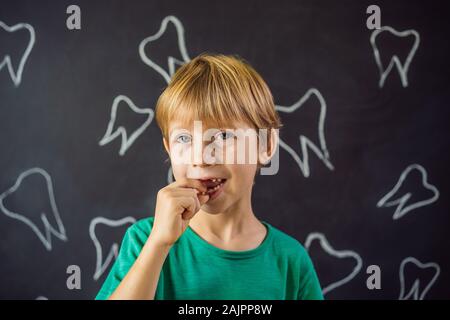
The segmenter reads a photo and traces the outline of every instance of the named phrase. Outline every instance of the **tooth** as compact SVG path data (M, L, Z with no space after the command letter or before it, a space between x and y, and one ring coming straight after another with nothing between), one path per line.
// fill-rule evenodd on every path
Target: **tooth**
M104 146L120 135L119 133L123 134L121 141L121 145L119 155L123 156L127 150L131 146L134 141L152 121L153 111L151 108L141 108L135 105L131 99L123 95L119 95L114 98L111 108L111 113L109 123L106 131L102 139L98 142L100 146ZM129 125L125 125L125 117L130 115L137 116L141 119L143 124L139 127L135 128ZM119 110L124 110L122 115L119 111ZM130 140L126 137L132 138Z
M380 73L379 86L381 89L384 85L386 78L389 74L393 68L391 67L396 67L400 76L401 82L404 88L408 86L408 80L407 76L409 67L412 60L419 46L420 40L420 36L418 32L414 29L410 29L402 31L398 31L388 26L383 26L382 28L374 30L370 38L370 42L374 53L376 63ZM404 61L405 62L400 62L400 58L396 55L392 56L389 63L387 67L383 66L380 57L379 50L376 43L376 37L385 30L397 37L405 37L414 36L414 43L410 49L408 54Z
M18 87L22 80L22 75L23 69L27 61L29 55L34 45L35 41L35 30L30 24L26 23L19 23L15 25L9 26L4 23L5 22L0 21L0 31L3 32L3 30L9 33L12 33L18 30L23 30L28 31L29 35L28 36L27 43L23 43L26 47L25 51L20 58L14 55L12 59L9 53L7 52L1 54L4 56L0 56L0 72L4 65L9 72L11 79L16 87ZM20 61L17 66L13 66L12 60L13 62Z
M21 173L14 184L7 190L0 195L0 201L4 213L8 213L7 209L12 210L10 207L6 208L8 202L11 206L14 202L9 199L21 199L23 189L28 188L43 195L42 200L47 208L52 209L41 213L42 222L35 218L34 210L39 210L38 206L30 209L29 211L19 211L13 215L8 215L9 217L25 223L31 228L48 251L52 250L53 235L63 241L67 241L66 233L64 229L63 222L60 217L57 209L54 205L55 201L53 178L44 169L38 168L32 168ZM38 181L39 178L39 185L33 184L33 181ZM47 206L51 204L51 208ZM50 224L48 221L52 221Z
M437 200L439 195L439 191L428 179L428 174L425 168L418 164L412 164L403 170L394 188L389 191L383 198L378 201L377 206L379 208L385 207L386 208L396 205L396 210L392 217L393 221L402 217L413 209L430 204ZM422 184L418 178L413 190L423 190L427 189L427 193L430 194L429 198L423 199L419 199L422 201L416 202L410 199L411 192L406 193L413 185L410 181L412 181L412 176L421 176L422 180ZM411 187L405 187L410 185Z
M400 269L400 282L401 288L400 299L403 300L410 299L414 298L423 300L429 288L433 286L439 276L440 272L440 265L434 262L423 263L413 257L408 257L401 262ZM432 278L422 285L422 278L425 274L430 275L429 270L430 272L434 268L434 274ZM412 268L418 270L413 273L405 273L405 267L408 272ZM416 276L413 278L410 276L414 274ZM418 285L420 280L420 286Z
M300 130L296 132L295 136L300 138L300 142L295 149L303 150L301 153L294 149L294 145L287 145L284 141L280 146L287 150L296 161L299 167L301 172L304 177L309 177L311 173L309 155L311 150L314 150L327 168L331 171L335 169L330 159L329 152L327 148L327 143L324 136L324 131L323 129L325 121L325 116L327 109L326 101L321 92L314 88L310 88L300 99L297 103L289 107L277 107L277 110L285 113L296 112L302 113L294 110L301 110L300 107L312 100L319 101L319 105L320 115L315 125L315 129L321 139L313 142L310 140L311 136L306 137L302 131ZM310 146L314 149L309 150L308 146Z
M214 178L211 180L214 182L216 182L216 179Z

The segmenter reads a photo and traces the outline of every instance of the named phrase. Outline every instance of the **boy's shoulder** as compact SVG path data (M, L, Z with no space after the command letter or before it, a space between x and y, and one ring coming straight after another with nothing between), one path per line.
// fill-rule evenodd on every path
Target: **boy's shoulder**
M153 226L154 222L154 216L152 216L148 217L139 219L132 225L131 224L130 228L136 229L134 230L150 231Z
M281 254L291 256L297 257L299 256L308 255L307 251L299 240L281 230L274 226L268 223L271 228L273 239L273 244L276 250L280 252Z
M295 238L267 222L265 222L271 229L272 235L277 244L286 248L300 249L304 249L303 245ZM154 216L138 219L134 224L129 227L132 231L138 231L143 232L149 234L153 226L154 222Z
M127 234L133 238L138 237L142 239L143 238L148 238L153 227L154 221L154 216L150 216L152 217L143 218L138 220L130 226L129 226L127 230Z
M274 250L276 250L279 255L291 257L296 258L304 256L308 256L307 250L304 247L300 241L269 223L264 222L269 226L272 238L272 242ZM137 221L129 227L127 232L134 238L138 238L141 240L145 240L149 236L154 224L154 216L143 218Z

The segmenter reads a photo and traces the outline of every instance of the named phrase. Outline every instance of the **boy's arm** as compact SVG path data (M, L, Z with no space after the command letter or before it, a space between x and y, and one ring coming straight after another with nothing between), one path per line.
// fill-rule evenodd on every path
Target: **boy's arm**
M115 264L96 299L106 299L110 293L109 299L154 299L159 278L163 264L171 248L188 227L189 221L200 209L201 205L210 199L206 192L208 188L199 180L185 178L178 180L158 191L153 225L142 230L138 223L130 228L127 232Z
M165 244L160 243L156 240L150 235L138 257L126 275L109 298L110 300L121 299L119 300L132 299L146 299L153 300L154 298L161 270L165 260L170 250L170 246Z
M143 295L142 298L154 299L157 285L153 284L155 277L157 284L164 261L167 256L166 250L166 246L158 245L158 242L152 241L154 237L150 237L153 226L151 219L142 219L127 229L125 234L116 260L95 299L97 300L114 299L130 299L135 298L135 293L127 294L129 285L138 280L140 271L135 272L135 269L144 269L148 271L143 277L138 286L137 294L142 293L138 287L144 283L152 288L144 288L150 290L154 294ZM122 294L122 289L117 289L121 285L122 281L126 281L125 291ZM124 278L131 278L130 282ZM160 263L161 267L158 267Z
M300 283L298 295L298 300L324 300L322 291L319 280L316 273L315 269L307 251L302 247L302 253L300 263Z

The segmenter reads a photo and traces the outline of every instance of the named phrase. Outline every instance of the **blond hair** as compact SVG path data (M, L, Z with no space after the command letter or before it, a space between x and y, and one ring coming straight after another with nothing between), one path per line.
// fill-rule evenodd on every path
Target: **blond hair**
M256 129L278 129L283 126L275 109L272 93L263 79L253 67L244 59L237 55L229 55L206 53L202 53L189 62L183 65L176 71L171 80L158 99L156 106L156 120L164 138L169 142L169 125L171 121L177 120L184 124L192 124L194 120L200 120L215 128L234 128L233 122L241 121Z

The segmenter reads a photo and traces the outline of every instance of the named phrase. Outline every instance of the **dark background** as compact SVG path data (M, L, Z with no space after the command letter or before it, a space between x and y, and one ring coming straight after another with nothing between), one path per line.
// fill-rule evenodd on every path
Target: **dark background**
M25 64L20 85L15 87L5 65L0 73L0 195L11 188L22 173L32 168L43 168L51 178L55 200L67 237L67 242L52 236L51 250L47 250L29 226L0 210L0 298L34 299L41 296L50 299L93 299L110 268L97 280L93 278L96 267L96 250L88 228L96 216L116 220L131 216L138 220L153 215L157 191L167 184L168 168L159 130L154 120L123 156L119 155L121 137L101 147L99 143L106 131L114 98L124 94L141 108L154 108L157 98L166 85L164 78L141 60L138 50L140 41L157 33L164 18L173 14L183 24L186 48L190 59L203 52L237 54L248 60L271 87L277 106L293 106L311 87L319 90L327 104L324 132L332 170L312 151L308 150L310 175L306 178L290 154L280 148L280 170L276 176L258 176L253 195L254 212L259 217L304 243L309 233L316 232L323 234L331 247L339 251L349 250L361 256L362 266L354 278L324 295L328 299L398 299L401 291L399 270L403 260L411 256L423 263L435 262L441 268L437 281L431 282L435 268L422 269L411 263L405 265L405 280L407 293L416 283L426 299L450 299L449 204L449 73L448 11L443 2L409 1L374 2L353 1L1 1L0 20L10 26L23 22L31 24L36 32L36 42ZM366 7L377 3L381 9L381 23L400 31L414 29L420 34L420 44L408 71L408 86L403 88L397 69L392 70L382 88L378 87L379 74L369 39L372 32L366 28ZM410 211L398 220L392 219L396 206L378 208L377 204L395 185L406 168L417 163L428 173L427 181L440 192L437 201ZM57 227L50 205L48 189L42 175L28 176L17 191L3 199L6 209L27 217L45 234L41 213L47 213L50 224ZM284 126L280 137L304 159L299 142L299 135L307 136L315 145L320 146L317 127L320 109L320 103L313 95L296 113L280 113ZM358 262L353 258L338 258L328 254L315 239L309 249L324 288L348 275ZM171 24L162 38L147 48L146 54L166 70L168 56L180 57L175 30ZM376 38L384 67L395 53L404 61L413 42L413 37L398 38L386 31ZM29 37L26 31L7 33L0 27L0 60L9 53L15 70ZM419 170L413 170L393 200L411 193L407 205L430 198L433 193L423 187ZM103 261L112 244L119 243L128 224L115 228L99 224L95 230L103 249ZM72 264L80 265L82 290L68 290L66 286L66 267ZM66 7L77 3L81 9L81 30L67 30L66 25ZM373 263L381 268L381 290L368 290L366 268ZM142 123L142 118L119 107L118 117L131 132Z

